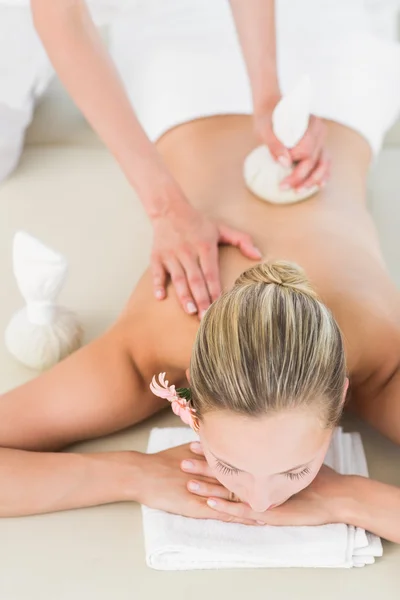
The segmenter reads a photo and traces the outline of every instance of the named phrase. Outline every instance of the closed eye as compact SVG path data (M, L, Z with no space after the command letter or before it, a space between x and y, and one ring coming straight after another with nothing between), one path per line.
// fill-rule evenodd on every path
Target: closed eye
M216 462L216 467L219 471L225 475L236 475L240 473L241 472L237 469L230 468L224 464L219 461Z
M286 477L292 480L303 478L311 472L309 467L305 467L302 471L296 473L290 472L284 474Z

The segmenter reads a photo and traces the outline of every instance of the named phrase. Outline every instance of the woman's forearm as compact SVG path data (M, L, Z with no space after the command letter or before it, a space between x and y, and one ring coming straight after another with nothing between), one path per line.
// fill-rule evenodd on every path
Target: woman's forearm
M346 478L346 500L341 499L338 508L341 521L363 528L379 536L396 543L400 543L400 488L366 478L355 476L350 476Z
M139 478L138 469L140 454L133 452L121 452L90 454L56 453L47 453L24 451L9 449L0 449L0 517L12 517L60 511L116 502L134 500L136 495Z
M230 0L231 7L248 72L252 89L254 109L255 114L263 112L265 105L270 103L272 98L279 96L279 88L276 59L275 0Z
M185 202L183 195L164 164L154 145L150 142L137 119L115 67L92 20L89 12L83 0L31 0L32 10L35 26L49 56L61 80L75 102L82 111L94 129L117 160L128 179L137 192L148 215L155 216L168 212L169 203Z

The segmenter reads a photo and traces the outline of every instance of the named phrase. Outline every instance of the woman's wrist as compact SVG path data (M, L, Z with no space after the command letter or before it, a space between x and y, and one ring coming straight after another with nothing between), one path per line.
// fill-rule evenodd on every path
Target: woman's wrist
M94 492L98 485L98 501L94 500L93 504L100 504L112 502L137 501L139 494L140 482L142 475L142 453L131 451L122 451L120 452L112 452L83 455L88 461L87 479L93 492Z
M332 510L333 522L344 523L356 526L365 526L360 524L363 519L363 514L365 511L365 497L363 498L365 482L368 484L369 479L355 475L342 475L339 494L332 498Z

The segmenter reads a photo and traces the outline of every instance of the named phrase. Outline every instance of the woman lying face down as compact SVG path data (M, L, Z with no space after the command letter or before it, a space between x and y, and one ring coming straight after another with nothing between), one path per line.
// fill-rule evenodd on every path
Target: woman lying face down
M309 485L319 472L331 440L333 431L340 418L348 385L343 342L339 328L329 311L316 296L301 270L293 264L280 262L255 266L242 274L233 288L214 303L207 312L198 331L190 363L190 400L174 397L173 410L198 432L203 452L213 476L237 497L257 512L263 512L280 504ZM159 386L151 386L155 393L164 394Z

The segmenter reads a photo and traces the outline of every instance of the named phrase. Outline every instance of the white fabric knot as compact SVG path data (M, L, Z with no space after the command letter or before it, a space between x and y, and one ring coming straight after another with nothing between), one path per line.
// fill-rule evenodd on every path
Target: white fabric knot
M273 159L267 146L261 145L254 149L246 158L244 164L244 177L247 187L258 197L269 202L282 204L298 202L312 196L318 189L317 185L299 192L292 189L286 190L280 190L280 183L291 173L292 168L284 167ZM289 149L297 145L307 131L310 116L311 94L311 81L306 75L291 92L282 98L273 111L272 120L273 130L277 138Z
M83 331L76 315L72 312L57 304L57 299L67 275L67 261L63 256L49 248L25 232L18 232L14 237L13 258L14 274L20 291L27 305L14 314L5 332L5 341L8 351L24 365L37 370L43 370L49 368L79 348L82 341Z
M311 89L311 82L309 77L305 76L293 90L282 98L276 106L273 112L272 118L273 130L276 136L285 147L290 149L297 145L307 131L310 115Z
M51 323L54 317L54 308L58 296L66 279L68 268L67 263L64 257L52 250L30 235L24 232L18 232L14 237L13 258L13 264L14 274L20 291L27 305L28 318L32 323L41 324Z

